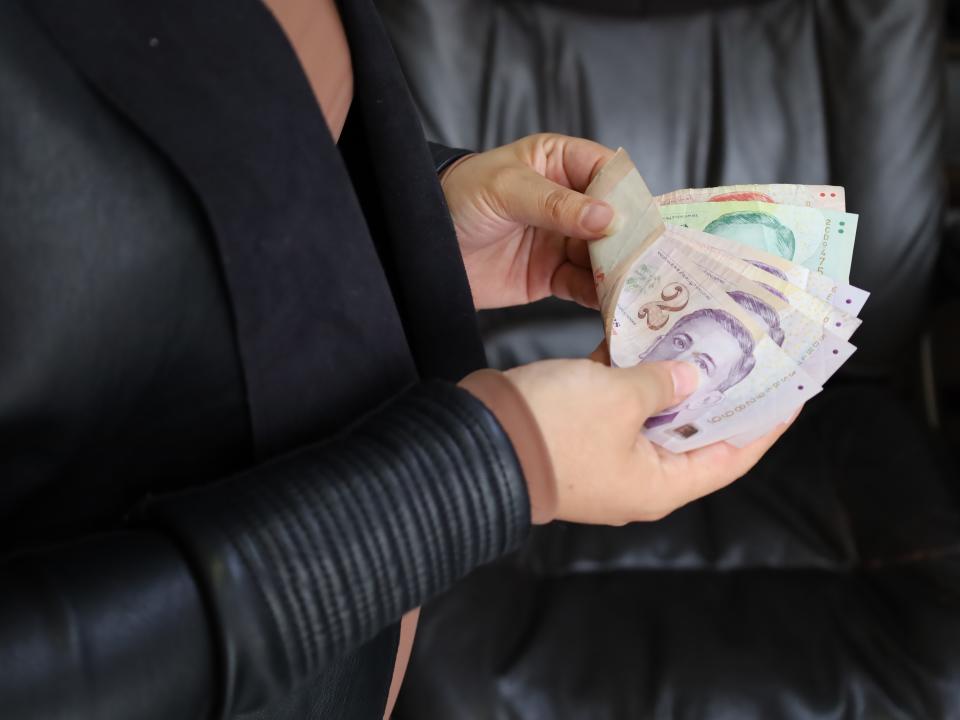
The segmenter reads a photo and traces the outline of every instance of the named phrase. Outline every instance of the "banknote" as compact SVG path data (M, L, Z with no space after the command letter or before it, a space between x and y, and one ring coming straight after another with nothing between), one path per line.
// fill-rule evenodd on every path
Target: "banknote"
M870 293L847 283L838 282L826 275L822 275L770 253L738 243L726 238L679 226L670 225L690 240L708 245L717 250L741 259L796 286L854 316L858 316L869 297Z
M655 197L659 205L664 205L709 202L744 201L755 201L768 203L820 208L842 212L846 211L845 191L843 187L819 185L777 184L741 184L726 186L678 190Z
M818 393L822 386L778 345L755 315L730 296L728 289L689 260L690 247L664 233L655 239L631 266L615 309L612 335L609 340L612 365L623 367L644 362L678 360L692 363L702 374L697 390L679 405L665 409L645 422L644 435L666 448L680 453L762 427L770 427L786 412Z
M743 260L699 242L705 234L668 224L665 234L689 245L688 262L696 264L728 286L731 295L739 299L743 306L753 310L756 317L765 322L768 334L818 383L824 384L857 349L847 341L860 324L860 320L804 292L777 276L772 276ZM771 424L759 423L750 429L726 438L726 442L742 447L764 435L775 425L788 419L802 403L784 410Z
M862 324L861 319L794 285L788 281L732 254L717 249L699 241L701 233L692 233L687 229L674 226L667 226L672 236L698 250L707 254L733 270L744 279L758 283L787 301L786 302L843 340L848 340Z
M617 210L618 230L607 237L590 243L589 253L606 333L609 338L615 303L630 265L664 230L663 222L653 197L626 151L621 147L593 179L584 194L605 200Z
M723 237L773 254L844 283L848 283L858 218L855 214L815 208L742 201L665 205L659 209L665 223L680 225Z
M612 366L625 367L645 362L680 360L694 365L702 375L696 392L681 403L658 413L645 423L644 436L669 450L679 453L723 440L742 445L767 432L822 389L822 385L856 351L849 338L861 323L857 316L868 294L849 285L848 277L858 216L844 212L843 188L793 185L742 186L680 191L662 196L660 207L626 153L620 149L591 183L586 194L608 201L618 212L617 232L589 246Z
M686 257L688 263L696 266L724 288L729 296L756 319L775 343L819 384L823 384L852 356L856 349L849 341L831 332L826 325L789 303L785 296L769 285L747 279L734 267L715 255L701 252L694 246L688 246ZM669 225L664 236L670 238L675 237Z

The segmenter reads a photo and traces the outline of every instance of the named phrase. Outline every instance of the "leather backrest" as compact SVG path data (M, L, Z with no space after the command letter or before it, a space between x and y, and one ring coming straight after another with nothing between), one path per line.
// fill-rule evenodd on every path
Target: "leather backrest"
M431 140L464 147L486 149L533 132L554 131L587 137L629 149L653 191L741 182L828 182L847 186L849 209L862 215L852 280L873 292L855 341L861 349L850 365L854 372L878 374L896 367L904 349L922 325L925 298L937 252L943 206L941 4L936 0L770 0L763 2L587 0L379 0ZM513 353L515 361L536 359Z

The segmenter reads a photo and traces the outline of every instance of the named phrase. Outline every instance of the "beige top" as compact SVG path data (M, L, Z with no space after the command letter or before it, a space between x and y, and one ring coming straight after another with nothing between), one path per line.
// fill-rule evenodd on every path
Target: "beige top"
M298 57L335 141L339 140L353 96L353 76L351 58L346 36L334 0L264 0L266 4L282 27Z

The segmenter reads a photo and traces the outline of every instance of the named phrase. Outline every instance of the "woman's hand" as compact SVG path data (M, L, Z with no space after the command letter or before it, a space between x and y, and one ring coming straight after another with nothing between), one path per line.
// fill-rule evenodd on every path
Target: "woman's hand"
M585 240L603 238L614 222L614 210L607 204L580 194L614 151L594 142L553 134L532 135L494 150L467 157L449 168L440 178L457 233L476 308L481 309L524 304L552 295L597 308L597 298Z
M548 360L509 370L505 373L526 399L542 431L553 466L557 489L556 519L581 523L615 525L660 518L691 501L722 488L746 473L788 428L793 419L779 426L766 436L741 449L722 442L682 454L674 454L649 442L641 434L644 422L652 415L680 401L695 390L700 375L693 366L680 362L652 363L617 370L592 360Z

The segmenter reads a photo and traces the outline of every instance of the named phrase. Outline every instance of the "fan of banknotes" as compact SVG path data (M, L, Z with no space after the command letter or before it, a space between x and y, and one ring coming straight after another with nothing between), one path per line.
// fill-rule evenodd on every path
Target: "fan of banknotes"
M612 365L625 367L651 361L682 360L697 365L702 377L697 391L682 403L648 419L644 431L648 439L672 451L682 452L723 440L741 447L768 432L821 390L823 385L856 350L848 340L861 323L858 316L869 294L848 284L858 216L846 212L843 187L788 185L751 185L681 190L654 198L626 152L621 149L603 168L585 192L606 201L618 211L618 231L590 245L590 253Z

